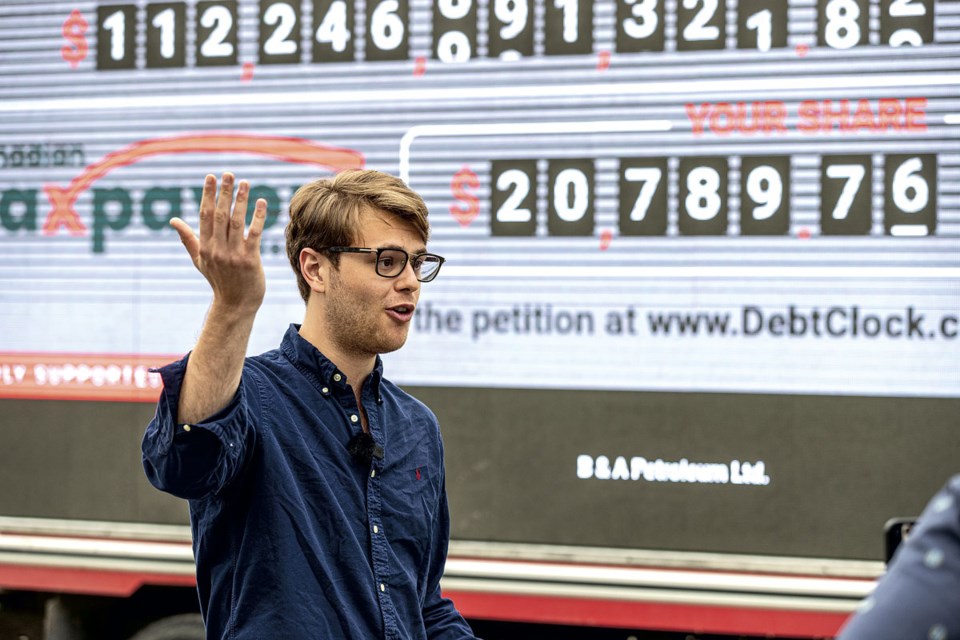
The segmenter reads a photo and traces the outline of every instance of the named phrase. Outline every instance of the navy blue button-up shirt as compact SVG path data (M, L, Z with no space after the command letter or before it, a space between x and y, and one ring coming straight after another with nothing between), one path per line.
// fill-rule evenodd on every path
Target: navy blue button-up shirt
M160 369L164 387L155 416L147 428L142 447L145 473L155 487L189 500L199 598L209 638L252 639L280 638L322 640L341 638L430 639L474 638L471 630L449 600L442 598L439 587L449 540L449 518L445 489L442 442L436 418L427 407L382 377L381 359L363 386L361 400L368 419L369 432L384 455L358 463L348 452L348 442L362 431L359 406L345 376L291 325L279 348L246 360L238 393L225 409L201 423L186 425L177 422L177 406L187 358Z
M839 634L838 640L952 640L960 637L960 474L953 477L929 503L904 543L899 546L886 573L879 581L873 594L864 601Z

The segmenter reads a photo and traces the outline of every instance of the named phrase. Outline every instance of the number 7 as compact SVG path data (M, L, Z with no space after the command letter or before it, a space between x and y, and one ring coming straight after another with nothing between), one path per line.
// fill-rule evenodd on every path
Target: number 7
M659 185L662 176L660 168L654 167L630 167L624 173L625 179L630 182L641 182L642 184L630 215L630 221L641 221L645 219L651 203Z
M851 164L843 165L829 165L826 170L827 177L834 179L842 179L846 180L836 204L831 215L833 219L842 220L847 218L854 200L861 185L867 169L860 164Z

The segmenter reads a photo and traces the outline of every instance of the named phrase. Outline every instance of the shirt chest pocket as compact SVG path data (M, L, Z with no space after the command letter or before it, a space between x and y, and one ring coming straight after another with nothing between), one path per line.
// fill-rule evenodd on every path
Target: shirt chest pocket
M439 500L439 474L428 465L411 462L389 470L389 475L384 474L383 495L383 518L386 536L394 553L400 556L406 556L415 566L419 566L427 553L433 536L434 522Z

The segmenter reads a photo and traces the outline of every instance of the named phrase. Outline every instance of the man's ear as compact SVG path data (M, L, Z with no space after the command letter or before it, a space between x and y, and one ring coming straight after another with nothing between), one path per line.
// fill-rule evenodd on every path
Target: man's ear
M328 259L315 250L309 248L305 248L301 250L299 257L299 264L301 274L312 291L320 293L324 293L328 280L328 271L331 265Z

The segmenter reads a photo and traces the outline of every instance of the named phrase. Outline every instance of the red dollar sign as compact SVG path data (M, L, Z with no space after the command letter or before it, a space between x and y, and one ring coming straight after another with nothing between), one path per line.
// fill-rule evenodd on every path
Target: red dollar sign
M88 46L87 41L84 35L89 27L88 23L78 9L74 9L63 25L62 31L63 36L67 39L70 44L62 46L61 53L64 60L70 64L72 68L76 69L80 62L86 58L88 51Z
M453 196L458 202L450 204L449 210L452 216L464 227L468 226L479 213L479 198L465 188L469 187L476 190L480 185L477 175L465 164L462 169L455 174L451 182L451 189Z

